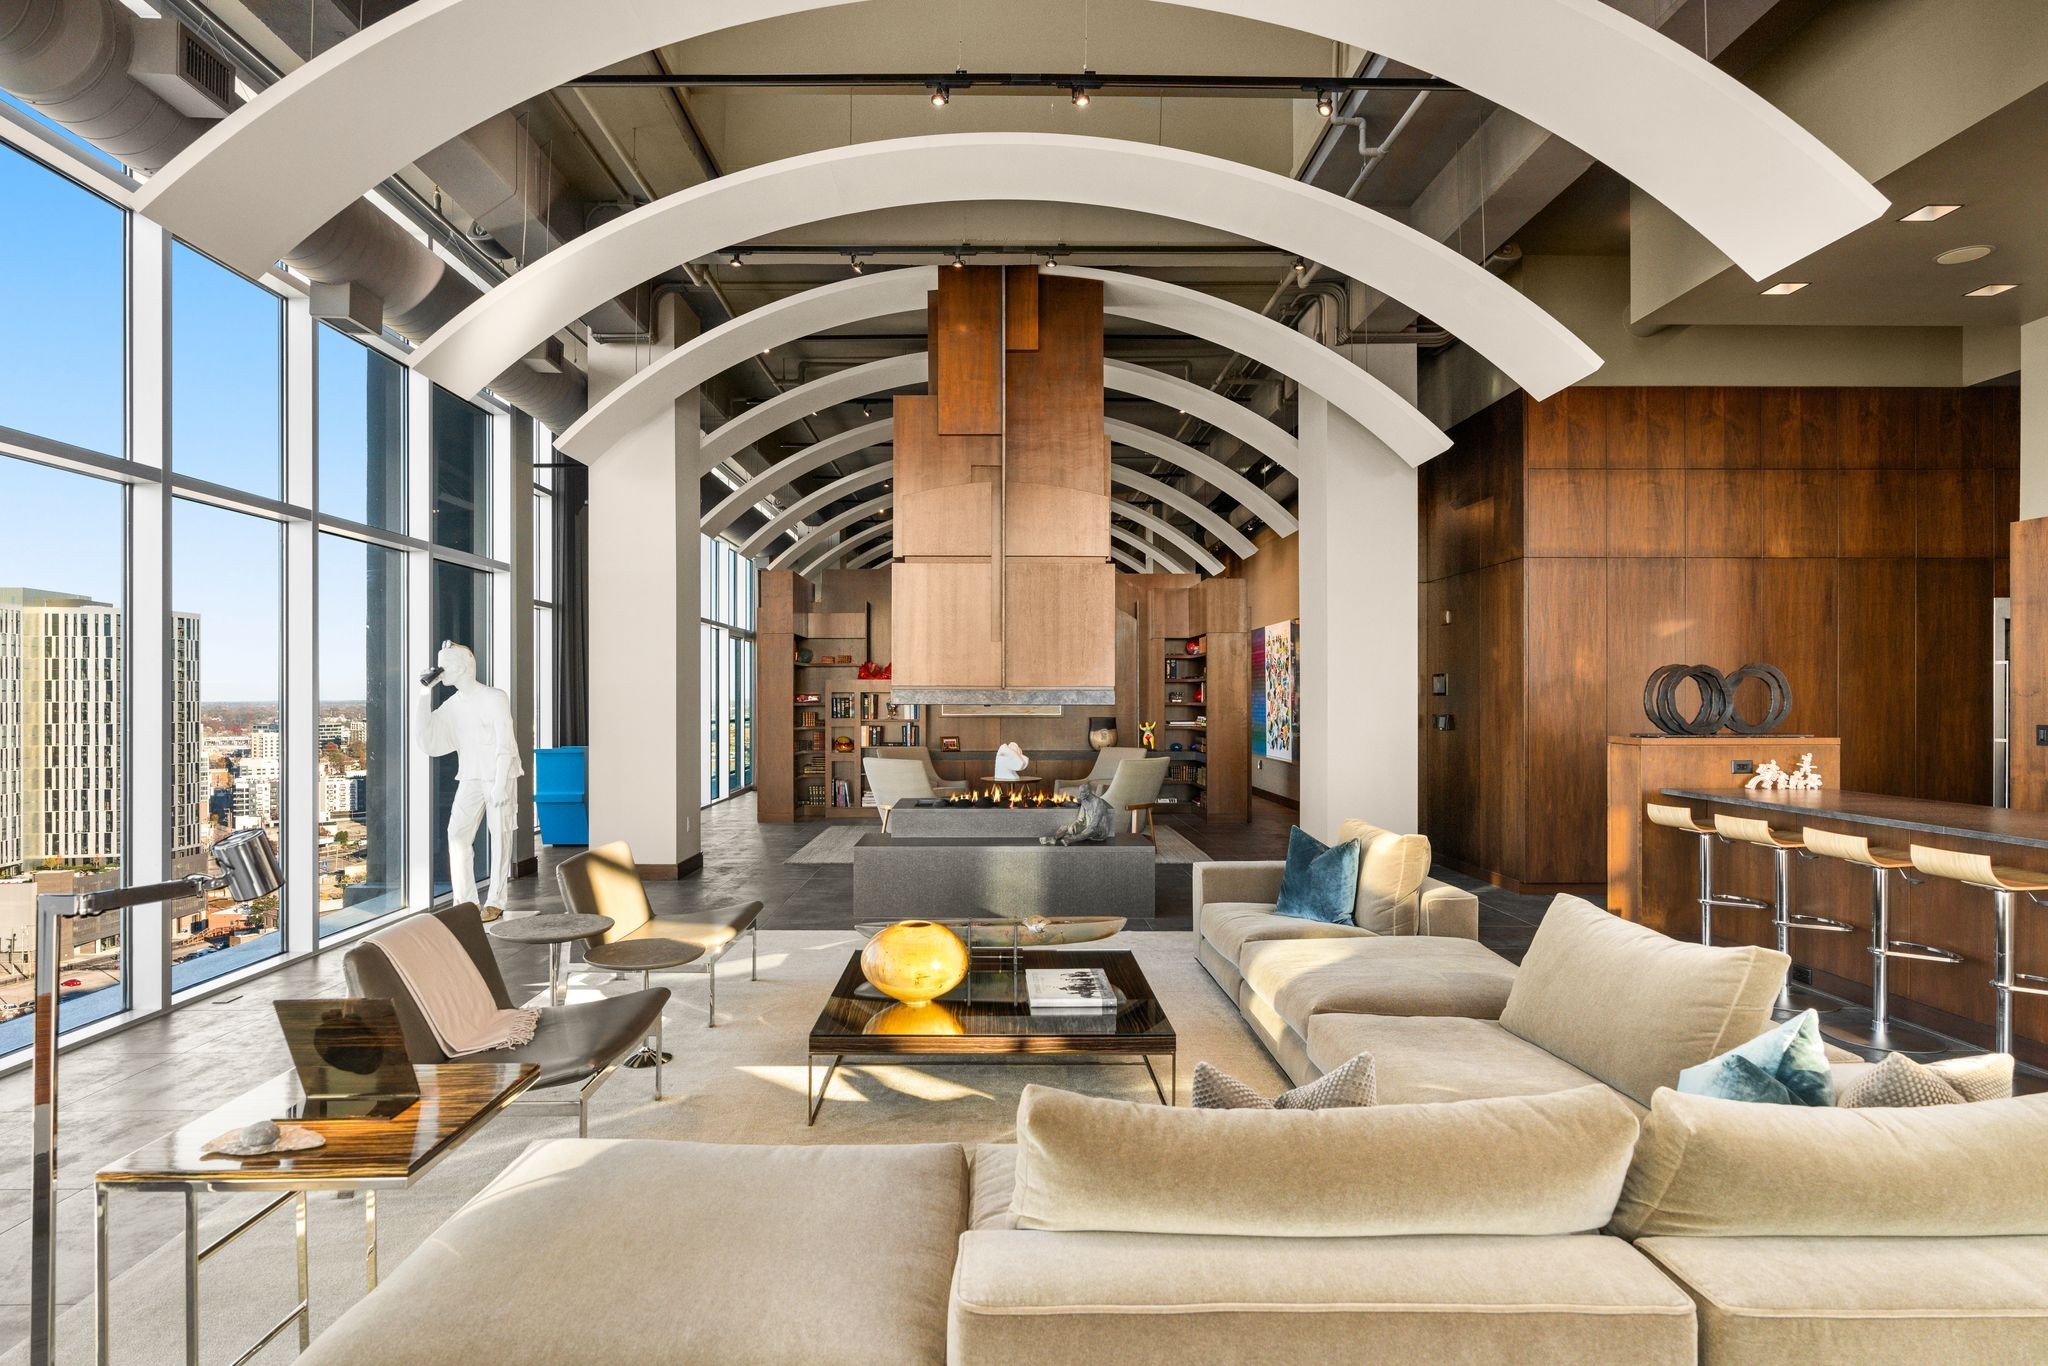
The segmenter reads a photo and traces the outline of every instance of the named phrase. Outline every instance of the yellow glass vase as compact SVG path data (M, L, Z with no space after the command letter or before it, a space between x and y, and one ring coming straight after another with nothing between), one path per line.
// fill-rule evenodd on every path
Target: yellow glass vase
M969 957L966 945L951 929L928 921L908 920L894 924L875 935L862 950L861 963L863 974L878 990L908 1005L925 1006L960 983L968 971Z

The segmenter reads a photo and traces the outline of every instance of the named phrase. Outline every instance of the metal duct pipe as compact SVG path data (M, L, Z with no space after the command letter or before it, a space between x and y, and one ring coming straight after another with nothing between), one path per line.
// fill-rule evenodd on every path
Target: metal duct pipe
M207 123L183 115L129 75L130 18L111 0L14 0L0 7L0 86L126 165L149 173L159 169L205 130ZM480 295L478 289L373 205L359 199L287 255L284 262L316 284L357 284L381 300L385 327L418 343ZM573 373L538 372L519 364L488 386L500 397L559 433L580 416L586 406L583 377Z
M129 75L131 39L127 16L110 0L14 0L0 8L0 86L125 165L155 170L200 135L206 125L179 112Z

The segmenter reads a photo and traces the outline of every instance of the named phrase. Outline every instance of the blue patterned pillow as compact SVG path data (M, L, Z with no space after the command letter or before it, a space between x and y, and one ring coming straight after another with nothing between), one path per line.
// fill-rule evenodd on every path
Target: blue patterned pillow
M1677 1091L1742 1101L1822 1107L1834 1105L1833 1078L1818 1028L1817 1012L1809 1010L1710 1061L1680 1071Z
M1328 847L1296 826L1290 829L1287 859L1280 896L1275 908L1276 913L1326 923L1351 923L1356 903L1361 849L1356 839Z

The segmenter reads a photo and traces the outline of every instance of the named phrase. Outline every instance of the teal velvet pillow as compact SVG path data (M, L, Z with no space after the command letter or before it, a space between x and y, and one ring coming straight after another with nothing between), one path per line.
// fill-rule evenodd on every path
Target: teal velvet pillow
M1742 1101L1824 1107L1834 1104L1833 1080L1814 1010L1808 1010L1725 1054L1680 1072L1677 1091Z
M1290 832L1286 865L1276 913L1326 923L1351 923L1356 902L1361 850L1356 839L1328 847L1296 826Z

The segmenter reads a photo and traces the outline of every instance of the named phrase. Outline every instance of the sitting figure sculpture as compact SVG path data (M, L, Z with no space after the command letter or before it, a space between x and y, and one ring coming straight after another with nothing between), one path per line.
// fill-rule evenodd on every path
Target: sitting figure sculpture
M1113 836L1116 817L1115 809L1099 795L1093 792L1085 792L1080 795L1075 816L1067 825L1051 835L1042 836L1039 841L1043 845L1069 845L1086 842L1093 843L1109 841Z

